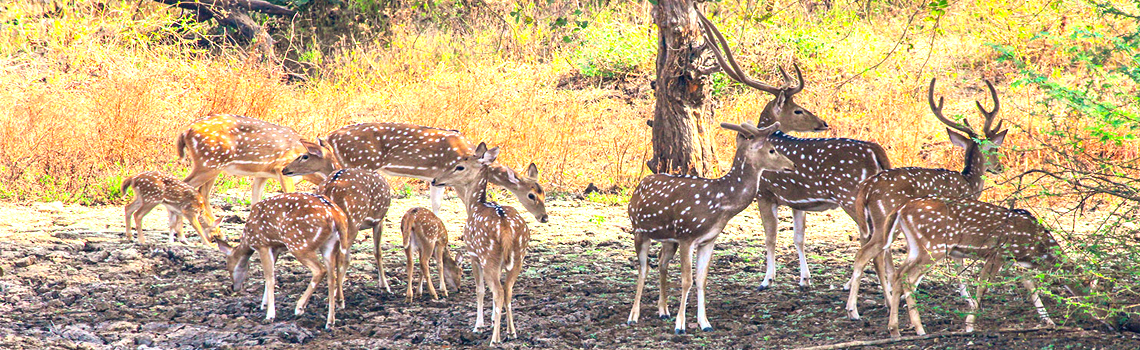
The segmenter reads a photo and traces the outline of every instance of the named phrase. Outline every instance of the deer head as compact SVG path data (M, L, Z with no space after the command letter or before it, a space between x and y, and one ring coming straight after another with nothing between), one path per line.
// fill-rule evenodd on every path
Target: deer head
M223 239L217 239L218 248L226 255L226 268L231 277L233 282L232 287L232 291L239 291L248 277L249 261L254 250L242 244L235 248L231 246Z
M282 174L288 176L295 176L312 174L316 173L321 175L326 176L334 171L339 167L333 154L323 140L318 138L318 142L314 144L310 142L302 140L302 144L304 144L307 149L306 153L300 155L282 169Z
M753 164L761 169L779 171L794 171L796 165L791 160L776 150L773 144L768 141L768 137L780 128L780 123L778 122L761 129L747 123L738 124L722 123L721 126L726 129L737 131L737 148L736 153L737 161L743 161L747 164Z
M793 64L797 78L794 82L782 67L777 66L786 84L780 88L766 84L750 77L743 71L737 63L726 40L716 27L701 12L697 11L707 41L712 44L710 49L722 70L732 79L754 88L771 94L774 98L766 104L757 124L764 126L779 122L782 126L780 130L785 131L808 132L816 132L828 130L830 126L812 112L794 102L794 95L804 89L804 80L798 64ZM719 47L724 46L723 54Z
M499 165L493 165L490 169L491 181L501 185L505 188L512 192L519 200L523 207L535 217L539 222L544 223L549 222L549 217L546 212L545 205L545 193L542 187L538 182L539 178L539 172L537 166L532 162L527 168L526 173L519 177L513 170L505 166Z
M476 188L480 187L479 182L485 183L486 170L492 165L500 152L499 146L489 149L485 143L481 142L477 147L473 154L460 159L451 169L432 180L432 186L454 186L454 184L470 184Z
M999 121L996 126L990 128L1000 109L1000 102L995 89L990 81L985 81L995 105L992 110L988 111L976 100L977 107L985 119L981 134L977 133L967 120L963 120L963 124L956 123L943 116L942 111L944 99L940 96L936 105L934 98L934 90L936 79L932 79L928 92L928 102L933 113L938 120L947 126L947 132L951 143L969 152L972 147L978 147L983 156L984 164L984 171L992 173L1001 173L1004 168L996 151L1001 145L1009 129L1002 130L1003 121Z

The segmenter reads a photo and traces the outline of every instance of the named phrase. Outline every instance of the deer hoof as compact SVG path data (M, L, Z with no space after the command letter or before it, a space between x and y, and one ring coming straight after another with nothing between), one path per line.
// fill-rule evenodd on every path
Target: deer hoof
M675 329L675 334L680 335L686 334L685 333L685 329L677 328L679 329Z
M770 288L768 287L770 286L762 284L756 288L758 289L756 290L760 291L764 291Z
M630 326L638 324L637 323L637 321L633 320L629 320L628 322L627 320L627 325L631 325Z
M702 332L712 332L714 330L713 327L709 326L711 327L706 327L702 328Z
M671 318L671 316L667 314L659 314L658 317L662 320L667 320Z

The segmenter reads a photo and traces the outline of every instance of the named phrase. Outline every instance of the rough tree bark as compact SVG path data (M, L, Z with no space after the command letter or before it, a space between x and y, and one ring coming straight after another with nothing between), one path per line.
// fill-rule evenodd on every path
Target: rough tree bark
M711 108L706 103L706 79L701 79L702 74L699 70L706 48L700 23L694 8L697 0L659 0L653 9L653 16L659 30L656 68L657 76L655 84L656 103L652 125L653 156L647 163L649 169L655 173L698 175L706 174L714 168L715 156L713 145L714 128Z
M196 21L201 22L216 18L219 24L237 29L239 34L251 42L262 55L262 60L275 61L274 41L267 31L248 15L248 11L259 12L269 15L286 16L291 16L295 14L293 10L261 0L153 0L158 2L177 7L194 11Z

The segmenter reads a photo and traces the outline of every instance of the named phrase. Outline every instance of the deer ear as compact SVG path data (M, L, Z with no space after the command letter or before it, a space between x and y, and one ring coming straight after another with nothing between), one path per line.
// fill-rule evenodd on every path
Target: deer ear
M950 140L952 144L956 146L964 149L968 148L972 141L968 137L958 133L954 131L950 128L946 128Z
M485 152L487 152L487 146L485 142L481 142L476 148L474 152L474 153L477 158L482 157Z
M308 141L302 140L301 142L306 148L308 153L314 154L319 157L323 157L323 152L322 147L315 143Z
M787 95L782 91L776 94L775 93L775 98L772 103L772 113L777 116L781 114L784 106L787 101Z
M530 180L534 181L538 181L539 176L539 172L537 167L534 163L530 163L526 171L526 177Z
M519 180L514 171L507 167L503 167L508 178L508 181L512 183L513 184L519 184Z
M478 158L478 162L483 164L488 165L494 162L497 158L500 152L500 148L496 146L496 147L487 150ZM487 146L481 145L485 148Z
M233 248L226 242L224 238L218 238L217 241L218 247L221 252L227 256L231 256L233 252Z
M997 135L991 139L990 140L994 145L996 147L1000 147L1008 131L1008 129L1002 131Z
M319 146L323 148L323 147L327 147L327 144L325 140L321 138L318 137L317 140L318 147Z

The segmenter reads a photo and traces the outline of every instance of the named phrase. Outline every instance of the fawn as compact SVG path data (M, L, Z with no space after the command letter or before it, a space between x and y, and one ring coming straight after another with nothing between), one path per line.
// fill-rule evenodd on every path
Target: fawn
M125 207L126 236L129 241L134 239L131 231L133 217L138 235L138 243L146 243L145 236L142 231L142 220L157 204L163 204L169 212L169 226L171 243L175 243L175 237L184 244L188 244L182 229L184 217L201 237L203 244L213 243L213 239L207 234L215 230L220 222L213 215L206 199L195 189L186 183L168 174L153 171L138 174L124 180L121 186L121 192L125 194L128 189L134 187L135 199ZM214 232L220 237L220 232Z
M434 259L439 266L439 286L446 298L449 293L449 287L458 288L461 271L456 261L452 259L448 247L448 236L446 228L441 220L430 209L418 207L407 211L402 218L401 225L404 249L407 259L406 269L408 274L406 295L409 302L414 299L413 286L414 276L413 253L418 253L421 270L424 276L420 283L420 294L423 295L423 286L425 281L434 300L439 298L436 289L431 281L429 270L429 260Z

